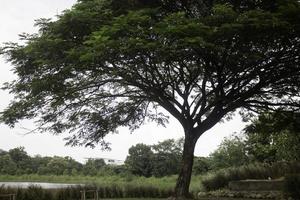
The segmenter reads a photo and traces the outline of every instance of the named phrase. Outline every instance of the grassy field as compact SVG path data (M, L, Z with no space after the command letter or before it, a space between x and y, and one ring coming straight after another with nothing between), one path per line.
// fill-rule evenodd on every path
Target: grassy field
M4 175L0 175L0 182L10 181L23 182L38 182L61 183L71 183L90 184L103 186L107 186L116 185L120 187L128 185L139 186L150 186L157 187L163 189L167 189L174 188L176 181L177 177L176 175L165 177L160 178L152 177L148 178L144 177L132 176L133 175L123 176L112 175L106 176L66 176L44 175L38 175L34 174L32 175L22 175L18 176ZM190 189L193 193L201 190L200 184L201 176L193 176L192 179Z

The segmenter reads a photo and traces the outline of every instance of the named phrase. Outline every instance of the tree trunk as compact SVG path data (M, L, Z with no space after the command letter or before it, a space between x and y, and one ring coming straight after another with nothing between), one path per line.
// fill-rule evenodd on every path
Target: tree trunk
M181 169L177 181L174 194L176 199L186 198L190 198L192 197L189 192L189 188L191 179L192 170L194 155L194 151L195 147L198 137L196 137L190 133L186 133L185 136L184 147L183 152L181 165Z

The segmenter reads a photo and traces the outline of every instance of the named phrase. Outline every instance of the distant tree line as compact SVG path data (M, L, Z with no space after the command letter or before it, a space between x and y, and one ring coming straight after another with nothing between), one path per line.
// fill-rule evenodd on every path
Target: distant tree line
M52 175L86 175L91 176L113 174L130 174L148 177L152 176L159 177L172 175L178 173L181 160L183 145L183 137L177 140L169 139L153 145L139 144L135 145L130 148L124 165L119 166L107 165L103 159L88 159L86 163L82 164L70 157L61 157L57 156L51 157L43 157L39 155L33 157L29 156L23 147L14 148L8 151L0 150L0 174L18 175L27 174ZM195 157L194 161L193 172L196 175L205 173L209 171L235 166L239 166L255 162L270 163L281 161L300 161L300 113L281 113L265 113L252 120L252 121L242 132L240 136L233 136L224 139L217 149L207 157Z
M90 176L114 174L130 174L147 177L152 176L160 177L178 173L180 160L182 152L182 146L183 142L182 139L177 140L169 139L154 145L137 144L129 149L129 154L127 157L124 165L109 165L105 163L103 159L89 159L83 164L70 157L61 157L57 156L51 157L48 156L44 157L37 155L32 157L27 154L24 147L19 147L5 151L0 149L0 174L17 175L29 174L50 175L86 175Z
M133 146L129 149L129 154L126 159L125 164L126 168L128 169L131 174L138 175L147 177L154 176L159 177L171 175L179 173L180 162L182 154L183 144L183 138L177 140L171 139L166 140L158 143L159 144L153 145L138 144Z
M103 159L88 159L85 164L78 162L70 157L61 157L57 156L51 157L48 156L44 157L37 155L33 157L29 156L23 147L18 147L8 151L0 150L0 174L17 175L29 174L50 175L88 175L93 176L98 174L103 173L107 174L108 172L113 173L118 173L120 170L118 166L106 165Z

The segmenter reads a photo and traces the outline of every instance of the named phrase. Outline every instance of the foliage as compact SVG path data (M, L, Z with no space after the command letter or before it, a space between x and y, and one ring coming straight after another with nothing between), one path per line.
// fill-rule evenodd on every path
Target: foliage
M299 161L300 159L300 113L280 112L276 112L272 113L268 112L261 115L245 128L244 132L247 138L246 141L246 147L249 154L252 158L260 162L290 161Z
M214 173L209 175L201 181L204 188L209 191L212 190L216 190L222 188L227 187L229 182L234 180L257 179L266 179L270 178L274 179L283 177L290 173L300 173L300 162L279 162L277 163L270 164L264 163L258 163L246 165L238 167L229 168L220 170Z
M300 175L299 173L297 174L290 174L285 176L285 181L284 192L287 197L290 197L294 199L295 200L300 198L300 189L299 191L300 185Z
M210 158L204 157L195 157L194 162L193 168L193 172L195 175L204 174L211 170L212 170L212 162Z
M31 164L32 166L30 155L29 157L27 153L24 148L25 147L16 147L18 148L10 149L8 153L10 157L14 162L17 166L18 172L16 172L20 174L25 173L31 173Z
M0 174L7 174L11 175L15 174L17 170L17 166L15 162L13 161L9 155L3 155L1 156L0 157Z
M210 169L215 170L235 166L244 165L251 162L262 162L275 163L279 161L299 161L300 149L300 123L299 113L284 112L280 112L270 112L264 113L252 120L251 124L247 125L243 131L241 136L237 136L226 138L223 140L218 149L213 152L209 157Z
M88 159L83 168L83 174L86 175L97 175L97 174L100 170L102 168L106 165L103 159Z
M182 163L176 191L178 195L187 197L192 168L194 147L199 137L224 118L242 107L243 112L281 109L286 110L299 110L299 86L300 78L299 61L300 6L298 0L254 1L233 1L229 0L211 1L153 1L83 0L58 17L58 21L40 20L36 23L40 29L38 34L22 35L25 45L8 43L1 51L13 65L17 79L4 85L15 97L11 103L1 114L1 121L13 127L21 119L37 119L38 130L59 133L69 130L68 144L92 146L99 144L107 148L104 138L109 133L116 132L118 127L128 127L132 130L136 129L148 119L164 125L168 118L161 111L160 107L178 120L184 129L185 139Z
M0 150L0 156L7 154L7 152L1 149Z
M138 144L136 145L131 147L128 152L129 154L126 159L125 161L125 165L128 166L129 171L134 174L137 175L148 177L149 177L153 174L151 174L152 170L152 165L153 153L150 147L144 144Z
M153 145L138 144L133 146L129 149L129 154L126 159L125 163L129 171L130 172L136 175L144 176L148 177L151 176L160 177L167 176L175 174L179 172L180 162L182 155L183 143L183 139L181 138L177 140L172 139L168 139Z
M37 173L41 175L42 174L47 174L49 170L47 169L47 165L50 161L53 158L49 157L43 157L39 155L37 155L31 158L32 162L32 167L31 165L32 171L32 173Z
M235 136L232 138L225 138L219 146L217 150L216 150L209 156L211 161L211 168L215 170L225 168L232 167L236 166L235 167L247 164L249 160L246 149L245 148L245 142L242 138Z
M182 139L177 140L169 139L154 145L149 145L140 144L133 146L129 149L129 154L126 160L126 165L109 165L105 163L103 159L89 158L83 165L70 157L61 157L57 156L51 157L44 157L37 155L33 157L29 156L23 147L19 147L14 149L9 150L9 152L1 151L0 160L0 174L17 175L33 174L46 175L70 175L99 176L114 175L129 176L133 174L146 177L153 176L160 177L172 175L178 173L180 158L182 154ZM14 159L11 158L12 155Z
M82 169L82 164L69 157L61 157L57 156L51 157L43 157L38 155L34 157L29 156L23 147L18 147L13 149L12 149L7 152L3 152L3 153L0 157L0 174L20 175L27 174L37 174L44 175L46 174L61 175L65 174L66 175L81 173Z
M118 126L128 126L134 129L147 117L163 124L165 117L159 113L153 114L150 104L155 108L160 105L181 122L186 129L188 120L200 130L214 115L218 117L206 126L211 127L227 114L240 107L252 109L275 108L286 106L291 109L299 107L294 97L297 96L298 64L298 23L297 25L299 3L293 0L285 2L279 1L273 10L265 6L254 5L246 9L234 9L238 6L224 0L210 8L209 15L201 15L202 11L199 7L198 15L191 16L184 13L167 10L165 6L157 4L158 8L151 8L147 4L136 7L127 3L116 5L114 1L80 1L70 10L64 12L57 21L39 20L36 25L40 27L39 35L23 35L26 45L8 44L3 48L2 53L7 55L7 59L15 65L15 72L19 78L5 87L16 95L15 101L2 113L2 121L12 126L20 119L40 117L41 130L51 130L58 133L65 130L78 130L78 135L69 138L71 144L81 144L91 145L101 141L107 133L116 131ZM184 111L182 115L178 111Z
M179 172L180 166L180 162L182 155L183 143L183 139L181 138L176 141L173 139L166 140L155 145L151 145L154 152L152 163L153 167L152 175L159 177L171 175L176 174Z

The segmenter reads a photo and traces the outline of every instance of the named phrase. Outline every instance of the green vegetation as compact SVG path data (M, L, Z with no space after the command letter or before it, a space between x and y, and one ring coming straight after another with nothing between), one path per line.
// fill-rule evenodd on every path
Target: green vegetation
M121 199L140 198L146 199L149 198L166 198L173 194L173 190L166 190L152 187L132 186L123 187L113 186L108 187L104 186L95 186L73 187L61 189L43 189L39 187L33 186L28 187L30 188L22 189L17 189L0 187L0 194L4 195L5 194L16 194L16 199L19 200L71 200L69 199L76 200L81 200L81 191L88 190L97 190L98 194L101 199L105 199L112 198L110 199L123 198ZM93 197L93 194L87 192L87 197Z
M132 146L129 150L129 154L126 159L125 164L130 173L136 175L148 177L152 176L159 177L167 176L176 174L179 172L180 160L182 156L183 142L183 138L176 141L172 139L168 139L152 146L143 144L139 144Z
M300 35L300 5L298 0L241 1L223 0L197 0L193 1L181 0L156 0L152 1L138 0L79 0L71 9L64 12L55 20L43 19L37 21L39 34L21 34L22 43L7 43L0 51L14 67L15 79L3 87L15 96L12 101L0 116L0 122L13 126L21 120L28 119L36 119L37 131L58 133L70 132L67 144L92 146L99 145L109 148L104 136L117 131L119 127L127 127L133 131L149 120L164 126L168 120L167 114L172 115L182 126L184 134L184 147L178 181L175 188L175 195L179 197L189 197L189 188L192 171L195 145L200 136L224 119L228 119L236 110L241 109L243 114L274 110L299 111L300 67L299 53L300 49L299 39ZM161 170L156 170L159 175Z
M73 175L80 174L91 175L95 175L94 173L98 166L97 162L101 162L104 163L104 161L100 159L92 160L89 161L84 165L80 163L69 157L61 157L57 156L51 157L43 157L39 155L33 157L29 156L23 147L16 147L18 148L11 149L7 152L0 149L0 175L7 175L5 174L14 175L32 174L47 175ZM95 165L91 166L91 163ZM104 168L105 163L102 167Z
M258 117L252 120L252 123L245 128L244 133L246 137L246 141L244 143L248 156L252 161L265 162L290 161L300 161L300 112L268 112L262 114Z
M85 183L87 186L83 186L66 189L51 190L47 190L37 189L41 192L48 197L50 194L55 200L57 196L60 196L58 200L67 199L71 196L75 197L79 195L79 191L85 189L83 188L95 189L99 190L99 194L101 198L130 198L128 197L143 198L149 197L156 198L166 198L172 195L174 190L173 189L175 185L177 176L173 175L173 176L159 178L151 177L150 178L133 176L129 177L111 176L100 176L96 177L86 176L53 176L27 175L19 176L1 175L0 178L1 181L30 181L39 182L72 183ZM31 193L33 188L29 188L29 190L21 189L6 189L0 186L0 194L6 194L12 191L19 193L19 196L26 195L27 193ZM199 184L201 177L197 176L193 177L191 185L191 192L195 195L200 191ZM60 197L64 195L64 198ZM30 200L36 200L34 198Z
M253 118L250 124L246 126L244 130L238 135L234 135L223 140L217 149L206 158L196 158L195 160L194 173L199 174L210 171L214 171L230 167L236 167L253 163L266 163L270 164L280 162L300 162L300 112L278 112L271 112L263 113L257 117Z
M17 176L7 175L0 175L0 181L32 182L39 182L62 183L72 183L94 185L105 186L109 186L116 185L122 187L127 185L136 186L145 186L157 187L163 189L172 189L175 185L177 179L176 175L165 177L158 178L154 177L150 177L148 178L139 176L135 176L131 175L125 177L116 175L98 176L71 176L63 175L65 176L47 175L40 175L35 174L31 175L21 175ZM200 190L199 184L202 176L192 176L191 189L194 193L195 192Z
M248 154L245 147L245 142L246 141L241 138L236 136L232 136L224 139L219 146L217 150L210 154L208 158L210 162L210 169L216 170L231 167L236 167L247 164L251 161L250 160Z
M173 175L178 173L180 164L180 159L182 155L182 138L177 141L170 139L154 145L137 144L129 149L129 154L126 159L125 165L107 165L103 159L88 159L86 163L82 164L69 157L61 157L57 156L51 157L34 156L34 157L29 156L23 147L20 147L9 150L8 152L0 150L0 175L22 175L29 174L48 175L89 176L104 176L111 175L130 176L134 175L138 176L151 177L151 176L160 177Z
M273 179L282 178L288 174L293 173L300 173L300 162L277 162L272 164L260 163L252 164L243 166L224 169L218 171L208 175L201 180L202 184L205 190L209 191L211 190L215 190L227 187L229 182L234 180L257 179L267 179L271 178Z
M178 166L182 155L182 139L176 141L171 139L152 145L138 144L129 148L129 153L124 166L114 166L106 165L102 159L90 159L84 164L79 163L68 157L44 157L38 156L32 157L28 156L24 148L20 147L6 151L0 150L0 181L21 181L67 183L74 183L92 185L102 191L101 195L106 198L117 197L167 197L167 195L171 195L177 179L176 174L179 170ZM300 165L298 156L286 156L284 159L278 155L291 155L299 150L299 143L294 142L299 140L299 113L293 113L280 112L272 113L268 112L261 115L254 119L245 129L240 137L234 136L229 138L225 138L217 150L212 153L207 157L195 157L194 161L192 181L190 187L191 194L195 194L200 191L209 191L222 189L227 187L230 181L249 179L273 179L287 177L286 182L285 195L290 196L297 195L297 190L293 189L293 185L298 185L298 175L289 176L288 174L300 173ZM68 190L61 190L59 195L66 195L66 193L75 193ZM283 150L279 148L283 145L288 145L290 149L286 148ZM267 157L262 157L260 151L266 152ZM290 137L296 141L285 140Z

